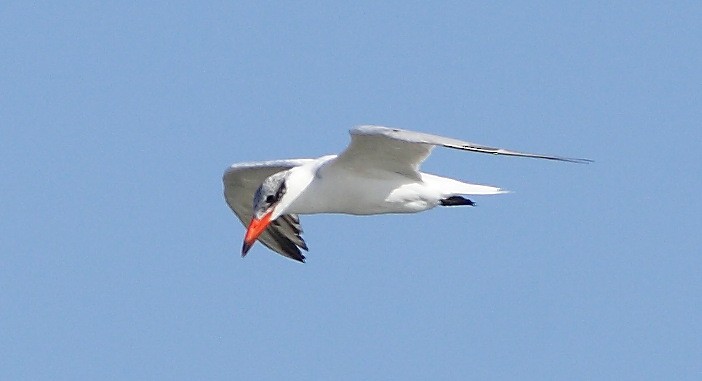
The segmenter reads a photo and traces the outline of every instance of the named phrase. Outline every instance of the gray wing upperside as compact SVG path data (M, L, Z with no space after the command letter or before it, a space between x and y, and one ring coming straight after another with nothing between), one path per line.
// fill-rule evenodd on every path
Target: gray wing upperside
M313 161L313 159L294 159L292 160L279 160L260 162L252 162L235 164L228 168L223 175L224 195L226 202L245 227L252 217L253 199L255 191L268 176ZM304 262L305 257L299 249L308 250L307 246L301 236L302 230L298 215L288 214L280 217L271 223L269 227L257 239L268 248L282 255L297 261Z
M439 146L461 150L499 155L535 158L588 164L590 160L521 152L487 146L451 138L394 128L370 125L366 125L350 129L351 141L348 147L331 162L327 166L327 168L339 167L369 176L373 176L374 172L394 172L416 180L421 180L419 169L420 165L430 154L434 147Z
M593 160L578 158L573 158L549 155L522 152L487 146L451 138L430 134L380 126L367 125L357 127L350 130L352 137L352 145L356 137L373 137L379 141L382 139L392 140L419 145L440 146L456 149L489 154L533 158L578 163L589 163ZM428 157L429 152L425 153ZM425 155L422 160L426 158Z

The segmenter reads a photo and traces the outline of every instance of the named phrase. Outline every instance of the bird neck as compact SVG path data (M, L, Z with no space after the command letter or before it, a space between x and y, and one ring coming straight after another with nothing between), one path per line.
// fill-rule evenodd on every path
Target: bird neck
M305 192L314 178L314 172L304 168L306 166L301 166L290 169L285 181L286 181L286 192L280 201L272 217L273 220L281 215L295 213L295 204Z

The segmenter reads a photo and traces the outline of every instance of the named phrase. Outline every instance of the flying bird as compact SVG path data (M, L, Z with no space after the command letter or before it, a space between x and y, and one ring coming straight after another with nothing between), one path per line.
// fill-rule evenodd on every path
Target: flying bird
M351 143L342 153L313 159L297 159L239 163L228 167L223 176L225 201L247 229L242 248L243 257L257 240L275 252L297 261L304 262L305 257L300 251L309 249L301 236L300 214L337 213L360 215L421 212L439 206L471 206L475 204L464 195L487 195L505 193L502 189L493 186L473 184L422 172L418 168L436 146L483 153L544 159L587 164L590 160L517 152L430 134L380 126L366 125L350 129Z

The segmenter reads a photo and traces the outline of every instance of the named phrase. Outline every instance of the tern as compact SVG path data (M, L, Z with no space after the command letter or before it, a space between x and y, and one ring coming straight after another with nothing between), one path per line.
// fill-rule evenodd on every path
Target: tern
M307 251L308 247L301 236L300 214L336 213L356 215L421 212L439 206L473 206L475 202L463 196L472 195L489 195L505 193L502 189L491 186L468 183L419 171L420 165L436 146L483 153L582 163L587 163L592 160L520 152L497 148L430 134L380 126L366 125L350 129L351 143L340 155L329 155L314 159L294 159L232 164L223 174L224 196L227 204L247 228L242 249L242 258L257 240L275 252L294 260L304 263L305 257L299 249Z

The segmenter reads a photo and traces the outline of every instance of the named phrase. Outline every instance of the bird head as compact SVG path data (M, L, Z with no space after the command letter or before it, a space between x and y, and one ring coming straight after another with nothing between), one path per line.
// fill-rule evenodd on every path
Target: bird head
M242 256L246 255L257 239L275 219L284 214L289 205L295 197L292 195L288 195L288 190L286 182L289 176L289 171L283 171L270 176L264 180L255 193L253 201L253 215L246 232L242 249Z

